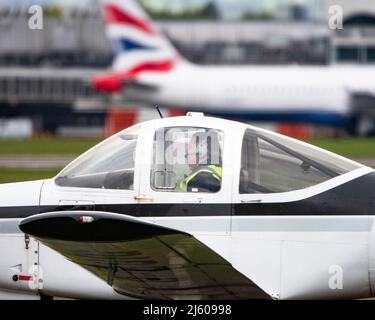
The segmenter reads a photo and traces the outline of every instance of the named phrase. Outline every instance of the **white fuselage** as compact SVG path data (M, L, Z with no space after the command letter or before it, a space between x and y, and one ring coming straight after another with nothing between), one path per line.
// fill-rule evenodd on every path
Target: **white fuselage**
M145 84L154 85L159 90L141 93L134 90L127 90L125 84L125 94L130 98L138 100L147 101L151 103L179 108L195 108L216 113L221 112L247 114L263 112L298 112L331 112L343 115L350 113L350 101L352 93L366 93L371 95L375 94L375 85L372 80L375 73L375 68L371 67L347 66L234 66L198 66L182 62L177 64L173 70L162 73L147 72L140 74L137 80Z
M375 265L375 216L253 216L226 216L195 217L150 217L145 220L164 226L188 232L228 261L239 271L253 281L267 293L277 299L349 299L370 297L375 287L374 275ZM0 219L0 299L37 299L40 293L52 296L87 299L126 299L126 297L117 293L102 280L80 266L68 260L60 254L32 238L26 250L25 236L18 228L19 219ZM45 191L44 202L52 204L56 197L63 198L67 193L54 186L53 180L46 180L45 185L51 192L51 199ZM372 170L360 169L347 177L341 177L332 183L339 184L352 176L360 176ZM19 273L34 276L33 281L13 281L12 276ZM113 194L111 203L120 203L120 199ZM82 197L78 195L69 197L77 199L89 198L89 193ZM98 201L97 193L93 193L91 199ZM86 199L76 203L89 203ZM13 185L19 189L22 185ZM112 197L107 195L107 202ZM4 185L1 189L10 188Z

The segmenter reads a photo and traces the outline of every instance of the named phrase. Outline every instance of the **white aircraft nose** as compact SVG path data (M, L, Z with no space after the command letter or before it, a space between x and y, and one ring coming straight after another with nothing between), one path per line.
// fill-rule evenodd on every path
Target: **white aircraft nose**
M29 216L34 214L39 213L39 205L41 189L43 184L44 180L37 180L39 181L22 182L16 183L0 184L0 194L2 195L0 198L0 214L2 218L21 218Z

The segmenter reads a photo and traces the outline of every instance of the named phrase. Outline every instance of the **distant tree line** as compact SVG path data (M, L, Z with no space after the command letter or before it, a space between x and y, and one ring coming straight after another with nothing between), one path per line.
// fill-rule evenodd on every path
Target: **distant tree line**
M254 20L270 20L274 18L274 14L270 12L265 11L263 12L257 13L249 11L245 11L240 17L239 20L249 21Z
M150 0L139 0L140 3L145 9L152 18L156 20L220 20L221 18L220 10L217 5L216 1L211 1L207 3L202 6L198 7L187 6L177 11L172 9L167 5L161 9L155 7L150 4ZM258 20L271 20L273 17L273 13L265 11L259 13L251 11L246 11L236 19L241 21Z
M221 18L220 10L215 1L211 1L199 7L186 6L186 7L179 10L174 10L167 6L160 9L150 5L149 0L138 0L152 18L156 20L184 20L182 21L191 20L220 20ZM271 20L273 17L273 13L265 11L259 13L251 11L245 11L236 19L241 21L260 20ZM49 17L60 18L63 12L63 8L59 5L54 5L52 4L43 6L44 15ZM91 8L90 11L99 12L99 8ZM79 10L73 10L72 14L79 15Z
M166 7L159 9L149 5L149 2L144 0L138 0L152 18L158 20L220 20L220 13L218 7L214 1L209 2L203 6L199 7L188 7L182 8L177 11L170 8L166 6Z

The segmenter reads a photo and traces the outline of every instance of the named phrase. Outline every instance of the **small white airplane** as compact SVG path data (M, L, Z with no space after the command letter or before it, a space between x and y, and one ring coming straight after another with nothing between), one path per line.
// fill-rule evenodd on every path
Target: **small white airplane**
M112 46L115 58L112 73L98 76L93 80L93 87L97 90L110 93L121 92L127 101L171 108L177 108L201 111L228 118L270 121L305 122L346 128L352 132L366 134L374 130L375 116L374 106L375 90L375 67L354 65L340 66L200 66L190 63L180 56L170 43L151 21L139 5L133 0L103 0L103 10L107 34ZM365 105L359 101L358 97L367 97Z
M0 299L40 299L54 296L87 299L351 299L371 297L375 291L375 170L302 142L278 134L241 123L190 113L186 116L153 120L125 129L86 152L51 179L0 185Z

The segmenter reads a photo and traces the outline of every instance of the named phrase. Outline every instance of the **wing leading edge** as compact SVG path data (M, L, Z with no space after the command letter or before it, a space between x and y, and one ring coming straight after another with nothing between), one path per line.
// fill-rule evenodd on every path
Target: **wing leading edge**
M271 299L268 295L249 279L233 268L231 264L191 235L184 232L149 223L130 216L101 212L76 212L43 213L21 220L20 227L22 231L35 237L47 245L106 281L118 292L128 296L145 299Z

